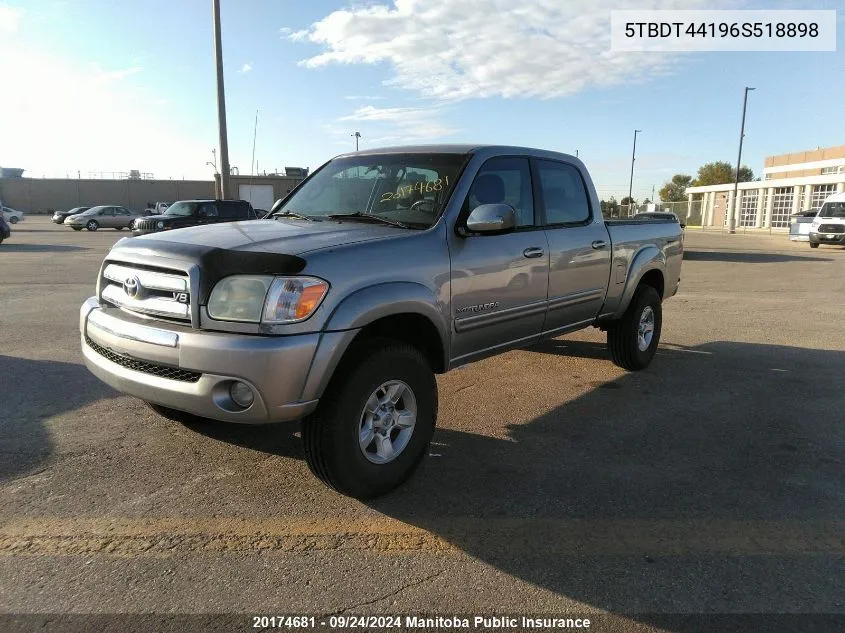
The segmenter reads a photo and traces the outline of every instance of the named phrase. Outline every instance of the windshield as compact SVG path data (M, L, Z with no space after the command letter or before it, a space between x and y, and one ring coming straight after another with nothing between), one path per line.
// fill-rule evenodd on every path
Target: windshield
M287 212L317 219L331 215L362 213L405 224L413 228L428 228L434 224L443 210L467 156L463 154L411 153L407 154L383 154L357 155L334 159L317 172L292 195L274 215Z
M199 203L197 202L177 202L167 208L163 215L170 216L178 216L185 217L194 215Z
M833 218L845 218L845 202L829 202L824 204L819 212L818 217Z

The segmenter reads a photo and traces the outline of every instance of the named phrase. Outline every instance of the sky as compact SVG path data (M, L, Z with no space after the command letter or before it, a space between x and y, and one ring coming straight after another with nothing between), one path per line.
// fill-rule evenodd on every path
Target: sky
M694 173L705 161L736 161L744 86L751 86L742 161L761 177L764 156L845 143L845 12L840 1L666 0L524 0L379 0L350 2L321 0L221 0L224 66L230 162L242 174L300 166L315 168L333 156L354 149L353 131L361 132L360 147L444 142L522 145L578 154L590 170L601 198L627 196L634 129L639 129L633 196L640 201L676 173ZM212 15L210 0L146 0L141 3L105 0L0 0L0 166L25 168L28 177L86 175L90 172L124 172L135 169L163 178L211 179L218 138ZM837 52L705 53L610 53L610 10L624 8L837 9Z

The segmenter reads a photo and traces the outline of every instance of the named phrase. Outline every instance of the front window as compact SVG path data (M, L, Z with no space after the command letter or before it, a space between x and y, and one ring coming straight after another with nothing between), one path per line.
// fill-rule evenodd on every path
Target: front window
M175 216L186 217L194 215L200 203L194 202L178 202L168 207L163 215L168 216Z
M845 218L845 202L828 202L823 205L819 213L819 217L828 218Z
M406 154L388 154L354 155L333 160L320 170L286 201L275 215L287 213L307 216L313 219L322 219L330 215L363 214L403 224L411 228L424 229L433 225L443 211L467 156L463 154L410 153Z

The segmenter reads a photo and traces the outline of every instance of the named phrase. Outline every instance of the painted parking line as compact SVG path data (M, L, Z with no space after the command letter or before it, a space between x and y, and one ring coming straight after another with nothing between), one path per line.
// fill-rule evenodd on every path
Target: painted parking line
M291 552L349 550L404 554L418 552L454 553L480 551L513 554L590 556L601 555L645 555L656 556L701 555L841 555L845 554L845 521L714 521L580 520L535 518L511 519L457 518L422 520L415 526L387 516L368 518L50 518L45 517L0 519L0 556L30 555L75 556L98 554L129 557L214 552Z

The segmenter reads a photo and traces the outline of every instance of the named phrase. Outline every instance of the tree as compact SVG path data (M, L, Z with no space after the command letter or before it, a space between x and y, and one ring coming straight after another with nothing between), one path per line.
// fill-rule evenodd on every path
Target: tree
M614 196L611 196L608 201L602 200L600 201L601 211L604 217L613 217L614 215L618 215L618 208L619 206Z
M620 204L624 206L628 205L635 204L635 200L631 197L626 196L621 200Z
M735 179L735 173L730 163L723 161L710 162L701 166L698 171L698 176L693 183L694 186L703 186L732 183ZM742 166L739 170L739 182L753 181L754 177L753 172L748 166Z
M667 181L659 191L660 200L664 202L681 202L687 199L685 191L687 187L691 186L692 177L685 174L675 174L670 181Z

